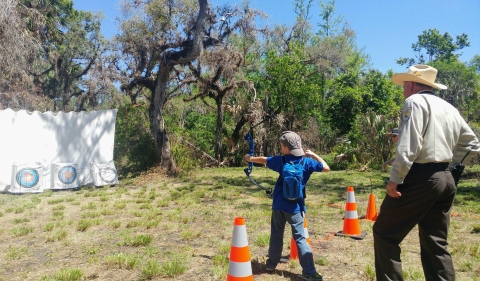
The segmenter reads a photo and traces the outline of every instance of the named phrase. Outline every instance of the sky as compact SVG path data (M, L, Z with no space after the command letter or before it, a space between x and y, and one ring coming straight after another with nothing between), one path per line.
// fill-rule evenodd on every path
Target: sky
M335 16L342 16L344 21L355 31L357 46L370 56L371 67L384 73L391 69L395 72L405 72L407 67L396 64L395 60L401 57L414 57L415 54L412 49L412 44L417 42L418 38L425 30L436 29L442 34L448 32L453 38L464 33L468 35L470 46L458 51L461 61L468 62L476 55L480 55L480 0L474 0L344 0L335 0ZM102 33L105 37L110 38L119 32L116 18L120 15L120 0L73 0L75 9L103 13ZM271 25L280 24L293 25L296 16L293 10L293 0L251 0L251 6L260 10L267 14L268 18L260 23ZM310 23L318 31L317 25L320 21L320 0L314 0L311 13L312 17ZM227 4L232 6L241 4L241 0L209 0L212 6Z

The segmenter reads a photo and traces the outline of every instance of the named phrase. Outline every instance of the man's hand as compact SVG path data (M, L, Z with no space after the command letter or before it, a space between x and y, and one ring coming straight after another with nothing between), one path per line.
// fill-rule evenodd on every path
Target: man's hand
M393 198L399 198L401 195L401 193L397 191L397 188L398 184L394 182L390 181L387 184L386 192L388 196L389 196Z
M251 162L251 155L247 154L244 156L244 158L247 162Z

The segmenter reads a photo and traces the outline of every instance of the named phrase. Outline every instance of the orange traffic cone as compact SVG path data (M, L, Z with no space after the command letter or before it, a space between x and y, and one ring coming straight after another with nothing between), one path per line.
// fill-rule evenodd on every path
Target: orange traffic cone
M252 269L249 250L246 230L245 223L245 219L242 217L235 217L233 234L229 261L229 265L227 277L227 281L253 281Z
M334 235L341 236L347 236L356 239L360 240L364 238L367 232L361 232L360 227L357 210L355 198L354 193L354 189L351 185L347 189L347 194L346 211L344 221L343 231L337 233Z
M292 236L290 246L290 259L299 259L298 254L298 249L295 241ZM304 214L304 234L307 242L310 247L311 247L310 239L309 237L307 225L306 217Z
M375 194L371 193L369 196L367 211L365 218L366 220L375 221L377 217L376 203L375 198Z
M290 260L300 259L299 258L298 253L298 249L295 241L293 237L291 238L290 249L290 257L289 255Z

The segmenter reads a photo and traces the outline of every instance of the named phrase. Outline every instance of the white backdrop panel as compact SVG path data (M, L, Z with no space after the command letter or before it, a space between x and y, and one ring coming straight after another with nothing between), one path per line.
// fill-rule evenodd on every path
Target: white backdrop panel
M8 191L11 183L12 169L13 164L22 164L36 162L40 162L44 168L43 178L45 187L50 187L50 171L52 163L77 163L78 184L83 185L93 185L93 179L90 172L90 162L99 163L105 163L113 160L115 126L117 109L75 113L75 112L64 113L40 112L14 111L10 109L0 110L0 192Z

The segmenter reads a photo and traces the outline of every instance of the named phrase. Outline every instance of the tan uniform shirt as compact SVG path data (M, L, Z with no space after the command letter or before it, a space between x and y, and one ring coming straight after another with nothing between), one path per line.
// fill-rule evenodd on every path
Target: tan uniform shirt
M468 163L469 159L477 154L480 150L478 143L478 139L455 107L437 96L420 92L407 98L402 109L399 131L399 138L396 150L395 158L390 175L390 180L396 183L401 184L412 166L413 162L419 163L458 162L463 158L470 149L472 149L464 163Z

